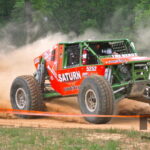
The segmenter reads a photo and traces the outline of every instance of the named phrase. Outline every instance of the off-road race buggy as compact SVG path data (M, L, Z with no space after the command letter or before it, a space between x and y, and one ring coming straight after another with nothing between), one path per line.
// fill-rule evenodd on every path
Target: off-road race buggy
M34 63L36 68L36 72L33 76L29 75L20 76L15 79L12 84L10 93L11 103L13 109L25 110L30 110L43 111L45 107L44 104L44 100L47 98L51 98L61 96L78 96L78 100L81 111L84 114L109 115L112 115L114 111L114 105L116 102L125 98L130 98L150 103L149 77L150 69L150 58L138 56L137 52L134 46L133 42L127 39L120 39L118 40L94 41L84 41L76 42L60 43L56 45L52 50L48 50L38 57L34 59ZM104 117L84 117L87 121L98 124L101 123L106 123L112 118ZM24 115L20 115L20 117L29 118L29 116Z

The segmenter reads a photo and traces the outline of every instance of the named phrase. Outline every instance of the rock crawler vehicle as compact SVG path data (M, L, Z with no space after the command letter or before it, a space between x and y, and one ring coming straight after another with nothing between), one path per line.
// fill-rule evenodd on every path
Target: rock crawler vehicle
M33 76L29 75L25 75L17 77L13 82L11 88L10 94L11 102L13 109L26 110L30 110L43 111L45 108L44 103L44 99L56 97L61 96L77 96L79 105L82 113L85 114L108 115L112 115L114 111L114 107L116 102L125 98L130 98L150 103L149 77L150 69L150 58L138 56L138 54L134 46L134 43L127 39L119 39L117 40L95 41L65 42L66 43L59 43L52 49L45 52L41 55L34 59L34 63L36 68L36 72ZM99 124L103 123L107 123L111 118L105 117L84 117L89 122ZM29 118L29 116L24 115L20 115L20 117Z

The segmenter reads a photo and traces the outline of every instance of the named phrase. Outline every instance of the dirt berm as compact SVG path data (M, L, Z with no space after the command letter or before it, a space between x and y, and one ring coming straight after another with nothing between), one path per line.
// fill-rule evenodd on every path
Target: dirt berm
M91 124L85 121L83 118L79 117L45 117L38 119L21 119L16 117L16 116L9 114L0 114L0 125L4 126L25 127L32 127L53 128L82 128L93 129L97 128L104 129L111 128L128 129L132 129L139 130L139 119L133 118L113 118L109 123L101 125L97 125ZM47 108L49 112L65 113L69 113L80 114L80 112L76 97L69 97L65 98L56 98L46 103ZM148 104L127 99L125 99L120 102L116 108L116 114L125 114L123 115L130 114L145 114L150 113L150 107ZM10 104L7 102L1 102L0 104L1 108L10 108ZM148 123L148 130L146 131L150 131L150 126Z

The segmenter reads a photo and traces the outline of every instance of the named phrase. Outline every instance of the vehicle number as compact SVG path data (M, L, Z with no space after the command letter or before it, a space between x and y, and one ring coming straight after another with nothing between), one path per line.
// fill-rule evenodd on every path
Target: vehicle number
M95 66L90 66L85 69L88 71L96 71L97 67Z

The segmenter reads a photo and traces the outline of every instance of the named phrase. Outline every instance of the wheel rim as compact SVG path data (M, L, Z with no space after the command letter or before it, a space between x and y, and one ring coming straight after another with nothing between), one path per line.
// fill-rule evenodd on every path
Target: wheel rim
M15 96L16 104L19 109L23 109L25 107L26 103L27 96L23 88L18 88L20 89L17 89Z
M97 100L95 92L92 90L90 89L86 91L85 98L85 103L87 108L90 112L94 112L96 110L97 104Z
M150 98L150 87L148 85L145 89L144 94L145 97Z

